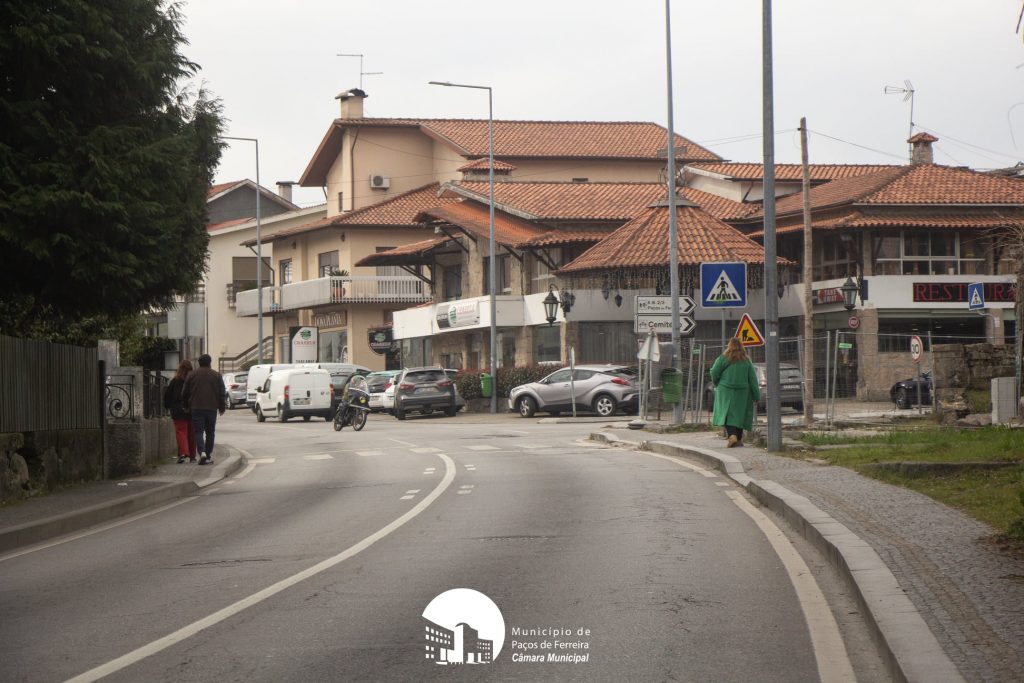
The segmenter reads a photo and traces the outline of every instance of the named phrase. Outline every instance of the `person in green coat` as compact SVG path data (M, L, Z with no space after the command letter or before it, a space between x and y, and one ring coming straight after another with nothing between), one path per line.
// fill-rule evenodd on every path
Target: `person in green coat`
M752 429L755 403L761 398L755 369L738 338L731 338L728 342L724 353L716 359L710 370L710 377L715 389L714 404L712 422L713 426L724 426L728 435L727 448L742 445L743 431Z

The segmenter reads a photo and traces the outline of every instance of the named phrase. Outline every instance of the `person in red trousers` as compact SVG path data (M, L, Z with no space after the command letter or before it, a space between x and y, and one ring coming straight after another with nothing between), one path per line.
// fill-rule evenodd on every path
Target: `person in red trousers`
M169 410L174 424L176 441L179 455L177 463L182 464L187 457L191 463L196 463L197 449L191 414L185 409L182 397L182 392L186 378L193 371L193 366L190 360L186 359L181 361L173 378L167 387L164 394L164 407Z

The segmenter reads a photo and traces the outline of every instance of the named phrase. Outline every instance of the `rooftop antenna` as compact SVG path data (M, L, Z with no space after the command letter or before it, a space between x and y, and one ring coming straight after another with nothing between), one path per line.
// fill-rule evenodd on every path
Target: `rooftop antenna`
M884 88L884 94L897 94L904 93L903 102L910 101L910 117L908 139L913 136L913 132L914 124L913 120L914 100L915 89L910 81L905 79L904 82L904 87L886 85ZM912 155L912 145L910 145L910 150Z
M385 72L363 72L363 64L364 54L342 54L340 53L335 56L346 57L358 57L360 61L359 64L360 77L359 82L359 89L363 90L363 76L368 75L381 75Z

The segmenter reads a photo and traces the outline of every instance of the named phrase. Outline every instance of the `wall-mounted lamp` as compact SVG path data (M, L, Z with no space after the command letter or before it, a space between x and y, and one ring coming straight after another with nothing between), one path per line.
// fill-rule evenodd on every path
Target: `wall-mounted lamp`
M340 235L340 241L345 242L346 240L346 234L345 232L341 232Z
M568 291L561 292L561 301L555 293L554 286L549 286L549 292L542 302L545 312L545 318L550 326L556 320L558 307L561 307L564 314L569 314L575 301L575 295Z
M601 291L604 300L608 300L610 295L610 284L608 276L605 276Z
M623 298L620 292L617 292L616 296L614 298L615 303L617 307L621 307L623 299Z
M840 287L843 297L844 304L843 304L847 311L852 311L856 305L856 298L860 290L858 284L854 282L851 276L848 276L846 282Z

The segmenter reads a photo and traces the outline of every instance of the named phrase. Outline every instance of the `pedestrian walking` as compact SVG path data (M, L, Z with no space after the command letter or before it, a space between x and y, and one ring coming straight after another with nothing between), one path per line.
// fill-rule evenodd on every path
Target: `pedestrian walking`
M217 415L223 415L226 408L226 389L221 375L211 367L212 359L210 355L204 354L198 358L199 367L189 375L185 381L183 391L183 403L191 413L196 444L199 452L199 465L211 464L214 444Z
M166 388L163 397L163 405L169 412L173 421L178 452L178 464L184 463L186 458L195 464L197 454L195 432L190 413L185 409L182 397L185 380L192 371L193 366L190 360L186 359L181 361L174 376Z
M742 446L743 431L752 429L755 403L761 399L756 372L739 339L735 338L729 339L723 354L717 358L710 370L710 377L715 389L715 394L712 421L713 426L724 426L728 435L727 447Z

